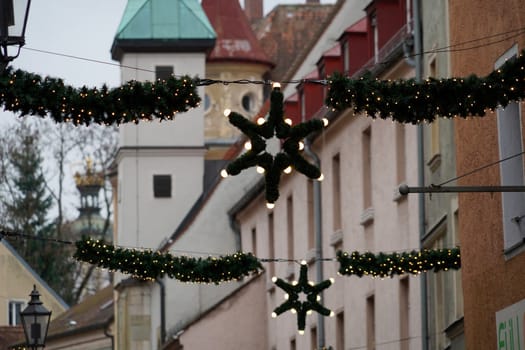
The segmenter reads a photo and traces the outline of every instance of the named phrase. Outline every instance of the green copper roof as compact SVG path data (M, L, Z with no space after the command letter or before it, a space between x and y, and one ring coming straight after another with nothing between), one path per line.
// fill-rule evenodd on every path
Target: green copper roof
M157 39L215 39L216 35L214 30L207 18L198 0L128 0L128 2L115 38L116 40Z

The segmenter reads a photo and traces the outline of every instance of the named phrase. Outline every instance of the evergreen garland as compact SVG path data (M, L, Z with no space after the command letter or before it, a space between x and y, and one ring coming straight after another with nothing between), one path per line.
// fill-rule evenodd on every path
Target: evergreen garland
M97 265L99 267L122 272L142 280L154 280L166 276L177 279L183 282L206 283L218 283L234 280L239 280L248 275L259 273L262 267L259 261L252 254L238 253L217 258L211 257L206 258L176 257L168 253L118 248L102 240L94 240L90 238L84 238L76 243L77 252L73 255L75 259Z
M137 123L141 120L171 120L177 112L185 112L190 108L198 106L200 102L193 79L187 76L180 79L172 77L164 81L146 82L131 81L119 87L110 89L104 85L101 89L85 87L77 88L65 84L62 79L45 77L19 70L14 71L9 66L0 77L0 104L5 110L17 113L21 116L32 115L43 117L49 115L56 123L71 122L77 125L101 124L106 125L128 123Z
M408 252L387 254L383 253L375 254L368 252L364 253L356 252L348 253L340 251L337 254L337 259L340 264L339 274L349 276L354 275L360 277L367 275L375 277L391 277L395 275L400 275L405 273L416 274L431 270L435 272L451 269L458 269L461 267L460 248L455 248L451 249L446 249L414 251Z
M436 79L430 78L420 83L416 83L414 79L388 80L381 80L374 78L369 74L357 79L352 79L336 73L330 80L330 88L326 100L327 105L339 110L347 108L353 108L355 114L364 113L373 118L390 119L398 122L416 124L423 121L432 122L438 116L450 118L456 116L464 118L471 116L484 116L487 109L495 110L498 106L505 107L511 102L522 100L525 96L525 50L521 55L508 61L499 69L492 72L484 78L473 75L463 78Z

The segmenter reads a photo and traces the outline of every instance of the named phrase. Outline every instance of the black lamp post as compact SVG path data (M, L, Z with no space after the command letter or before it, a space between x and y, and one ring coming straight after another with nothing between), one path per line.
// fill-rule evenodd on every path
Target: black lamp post
M0 0L0 67L3 71L7 64L18 56L20 52L20 48L25 44L25 33L31 0Z
M48 330L51 312L44 307L40 299L40 295L35 286L30 295L32 297L27 306L20 314L24 330L27 345L33 350L37 350L40 348L44 348Z

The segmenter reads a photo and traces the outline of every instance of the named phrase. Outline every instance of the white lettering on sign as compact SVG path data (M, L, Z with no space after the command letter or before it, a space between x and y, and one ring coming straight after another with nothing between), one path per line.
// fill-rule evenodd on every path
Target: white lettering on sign
M220 47L231 55L232 55L236 52L243 51L243 52L247 52L251 51L251 45L249 41L248 40L240 39L223 39L219 41L219 43Z
M497 348L499 350L525 350L525 341L524 337L525 331L525 299L497 312L496 313Z

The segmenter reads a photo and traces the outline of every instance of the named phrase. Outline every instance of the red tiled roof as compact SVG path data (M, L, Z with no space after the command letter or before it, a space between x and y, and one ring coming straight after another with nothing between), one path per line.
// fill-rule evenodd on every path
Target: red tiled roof
M208 57L208 61L245 61L264 64L270 67L274 65L273 64L261 47L248 21L244 12L241 8L238 0L202 0L202 6L217 35L216 43L214 48Z
M0 326L0 350L8 350L11 346L16 344L25 342L25 338L24 333L22 326Z
M357 32L358 33L367 32L367 27L368 23L367 22L368 20L366 16L360 20L348 27L345 31L345 33L353 33Z
M308 49L313 40L317 38L321 29L324 28L326 22L330 17L334 9L334 5L308 4L301 4L297 5L278 5L264 18L254 24L254 29L264 50L269 57L276 63L276 67L271 72L272 79L279 81L286 75L289 70L294 67L294 62L300 58L303 51Z

